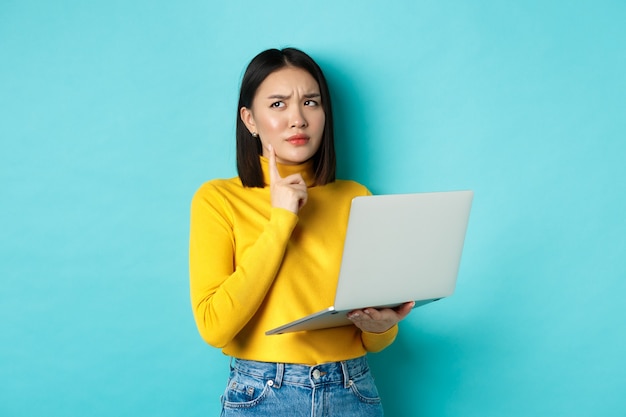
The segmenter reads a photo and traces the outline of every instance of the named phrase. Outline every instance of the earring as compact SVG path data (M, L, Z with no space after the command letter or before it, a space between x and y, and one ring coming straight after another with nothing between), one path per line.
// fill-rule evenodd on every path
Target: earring
M259 136L257 132L251 132L251 134L254 138L258 138Z

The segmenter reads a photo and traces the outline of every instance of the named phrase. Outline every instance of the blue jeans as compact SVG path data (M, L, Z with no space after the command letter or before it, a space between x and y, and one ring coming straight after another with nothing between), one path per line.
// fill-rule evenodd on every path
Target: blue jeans
M270 363L233 359L227 387L221 399L222 405L222 417L246 416L295 417L383 417L383 411L378 392L365 357L355 359L312 366L276 363Z

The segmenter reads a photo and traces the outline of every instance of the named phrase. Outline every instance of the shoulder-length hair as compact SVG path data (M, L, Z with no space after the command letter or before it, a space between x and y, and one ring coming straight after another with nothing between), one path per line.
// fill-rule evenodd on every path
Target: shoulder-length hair
M252 59L245 72L241 84L237 111L236 134L237 164L238 173L243 185L247 187L256 187L263 188L265 185L259 156L262 155L262 146L260 140L252 136L240 117L240 111L242 107L251 108L254 97L260 85L271 73L288 66L299 68L308 72L315 80L320 88L321 102L325 115L325 124L320 146L317 152L312 157L316 185L324 185L335 181L336 159L334 140L332 111L330 95L326 80L321 69L313 59L305 53L295 48L286 48L281 50L271 49L262 52Z

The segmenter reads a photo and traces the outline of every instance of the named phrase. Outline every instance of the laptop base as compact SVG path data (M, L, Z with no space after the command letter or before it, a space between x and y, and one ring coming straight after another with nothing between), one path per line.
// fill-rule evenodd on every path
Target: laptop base
M339 327L349 325L353 325L353 322L347 318L347 314L355 309L337 311L333 306L329 308L284 325L273 329L266 332L266 335L275 335L292 332L316 330L321 329ZM416 301L414 308L422 306L441 299L440 297L433 299ZM384 306L372 307L377 309L398 307L401 304Z

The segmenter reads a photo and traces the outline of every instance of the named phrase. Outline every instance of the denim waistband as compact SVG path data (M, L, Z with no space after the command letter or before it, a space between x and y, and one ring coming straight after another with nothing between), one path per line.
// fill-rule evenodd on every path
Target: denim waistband
M296 364L260 362L233 358L231 362L231 367L238 372L245 374L271 382L274 387L280 387L282 383L290 383L308 386L313 385L341 382L346 388L352 385L352 380L357 378L370 371L366 357L362 356L354 359L338 362L334 362L310 366Z

